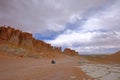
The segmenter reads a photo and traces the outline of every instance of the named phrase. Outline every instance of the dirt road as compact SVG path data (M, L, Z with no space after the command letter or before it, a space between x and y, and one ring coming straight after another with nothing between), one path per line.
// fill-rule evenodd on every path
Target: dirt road
M80 65L78 63L78 59L77 59L73 57L66 57L54 59L55 61L56 59L56 64L51 64L51 59L40 59L24 58L12 57L0 56L0 80L94 80L92 79L83 72L82 71L82 70L74 66L76 66Z

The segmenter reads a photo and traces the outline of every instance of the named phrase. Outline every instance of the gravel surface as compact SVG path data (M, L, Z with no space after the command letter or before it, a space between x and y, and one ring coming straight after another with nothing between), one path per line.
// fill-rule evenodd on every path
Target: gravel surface
M83 65L79 66L86 74L90 76L96 80L120 80L120 64L94 64L84 63L86 64L81 64Z

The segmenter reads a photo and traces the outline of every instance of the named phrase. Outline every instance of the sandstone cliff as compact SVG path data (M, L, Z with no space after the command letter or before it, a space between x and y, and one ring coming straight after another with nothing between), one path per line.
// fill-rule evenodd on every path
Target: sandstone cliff
M41 40L37 40L34 38L33 38L32 34L25 32L19 31L21 30L17 30L13 28L12 28L9 26L5 27L7 26L1 26L0 29L0 45L4 45L4 48L5 46L6 45L7 45L7 50L8 50L10 49L11 51L11 46L13 50L13 46L18 48L14 48L13 53L14 51L15 50L20 48L21 49L26 49L22 51L29 52L26 54L32 54L33 56L33 53L41 56L55 56L57 54L62 54L62 53L73 56L73 55L77 55L77 52L73 51L75 50L68 49L68 48L63 51L65 52L62 52L61 47L54 47L50 45L52 44L45 43L45 42ZM0 48L3 48L3 46L0 47ZM6 50L6 49L5 47L4 49ZM0 51L1 50L3 49L0 49ZM24 52L19 52L22 53Z
M66 48L66 50L65 48L63 53L71 56L78 55L78 53L74 50L69 49L71 48Z

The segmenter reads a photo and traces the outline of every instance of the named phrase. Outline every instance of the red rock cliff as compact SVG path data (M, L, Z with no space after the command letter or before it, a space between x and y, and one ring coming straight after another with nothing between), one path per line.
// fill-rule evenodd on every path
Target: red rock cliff
M3 26L1 26L0 29L0 44L11 44L17 46L18 46L32 50L37 51L39 53L43 53L48 55L50 54L54 54L58 53L61 54L62 52L61 47L54 47L50 45L52 44L48 44L41 40L36 40L36 39L32 37L32 34L25 32L23 32L19 30L17 30L8 26L9 27ZM66 48L68 49L65 49L63 53L73 56L71 55L77 55L77 53L73 50Z
M68 55L72 56L79 55L77 54L79 53L74 50L72 50L68 48L66 48L63 53Z

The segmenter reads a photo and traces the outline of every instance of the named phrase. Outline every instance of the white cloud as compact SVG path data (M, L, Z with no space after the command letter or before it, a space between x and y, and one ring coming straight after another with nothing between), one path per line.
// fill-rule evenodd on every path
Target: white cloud
M52 34L56 35L55 39L51 40L47 40L45 41L52 44L52 45L69 47L79 51L80 52L98 52L101 48L104 52L105 49L111 49L115 48L119 49L120 48L119 43L120 45L120 13L120 8L119 10L120 5L120 1L118 0L113 0L115 1L109 0L60 0L13 0L0 0L0 25L7 25L12 26L15 28L21 29L21 30L33 33L38 33L48 35L52 33ZM74 27L74 30L73 28L71 29L70 30L68 26L65 25L68 23L74 24L70 27ZM78 21L77 24L79 24L79 26L77 27L73 25L77 23L75 22ZM89 13L91 9L92 11L93 9L93 13Z
M72 20L69 20L71 17L77 14L79 16L85 11L90 8L94 7L98 7L102 5L107 0L95 0L91 1L87 0L53 0L10 0L12 1L6 0L1 0L0 3L0 25L9 25L14 27L25 31L34 33L36 32L45 34L45 32L50 31L58 32L59 31L63 31L66 26L64 25L68 22Z
M86 43L91 42L91 40L94 34L95 33L82 33L71 31L66 31L65 33L60 35L54 40L47 41L45 42L51 43L56 46L62 46L71 47L75 44L80 43L78 44L82 43ZM92 34L93 34L93 35L92 35Z
M117 32L120 28L119 24L120 26L120 16L119 12L120 14L120 9L117 7L120 7L120 1L118 1L116 2L108 7L107 7L104 9L100 11L99 11L94 15L89 18L86 22L83 27L85 29L83 30L88 30L89 31L102 29L107 30L117 30Z
M120 5L119 1L108 6L101 10L99 10L95 13L92 15L88 17L86 21L83 22L85 23L79 26L81 28L78 28L74 30L70 30L66 31L62 34L61 34L53 40L47 41L48 42L53 44L54 45L59 46L57 45L68 47L70 47L78 51L78 52L95 53L108 53L116 51L120 49L120 25L120 11L118 7L120 7ZM73 22L75 22L74 18L73 18ZM79 19L82 20L82 17ZM72 16L74 17L76 16Z

